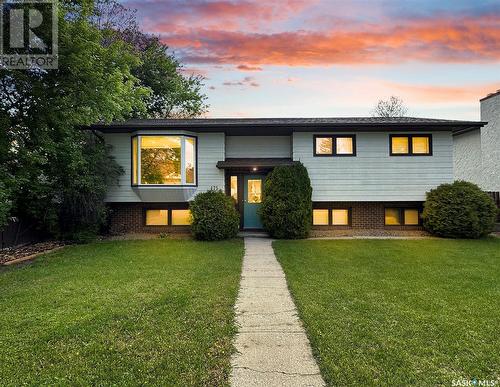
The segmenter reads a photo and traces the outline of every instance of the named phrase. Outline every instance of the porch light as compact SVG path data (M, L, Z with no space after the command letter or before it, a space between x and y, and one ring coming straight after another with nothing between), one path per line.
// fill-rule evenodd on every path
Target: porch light
M252 169L253 171L257 171L258 170L257 167L253 167Z

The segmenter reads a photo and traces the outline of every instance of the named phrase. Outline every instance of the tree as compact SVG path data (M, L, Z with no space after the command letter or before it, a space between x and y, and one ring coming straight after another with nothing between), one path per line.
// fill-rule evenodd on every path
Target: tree
M391 96L389 99L385 100L380 99L372 112L372 117L402 117L406 115L408 111L408 109L404 104L403 100L396 96Z
M178 114L194 115L203 110L195 101L204 101L204 96L199 91L199 83L187 91L182 89L179 79L186 80L180 72L181 65L177 62L164 70L174 59L163 51L163 58L158 48L155 55L149 54L149 43L142 46L134 43L122 33L111 28L109 23L98 28L95 21L97 3L92 0L76 1L59 1L58 15L59 29L59 67L55 71L36 68L28 70L0 70L0 226L10 214L21 216L40 229L62 237L78 238L78 234L94 234L106 217L104 198L108 184L115 182L122 170L110 156L109 149L97 134L79 129L96 123L138 117ZM133 18L120 18L124 27L134 25L137 30L131 36L143 36L145 42L157 41L140 33ZM158 87L148 86L148 82L157 83ZM151 104L160 98L164 103ZM186 103L183 98L192 98ZM156 75L150 78L150 72Z

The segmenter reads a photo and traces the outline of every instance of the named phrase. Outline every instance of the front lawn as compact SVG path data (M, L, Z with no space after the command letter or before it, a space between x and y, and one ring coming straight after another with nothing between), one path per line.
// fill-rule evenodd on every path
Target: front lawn
M185 240L112 241L68 248L38 259L29 265L0 270L0 385L180 385L223 385L228 383L234 329L233 308L238 289L243 246L240 240L207 243Z
M500 376L500 238L475 241L455 240L340 240L318 241L278 241L273 244L283 268L324 377L329 385L452 385L453 380L497 380Z

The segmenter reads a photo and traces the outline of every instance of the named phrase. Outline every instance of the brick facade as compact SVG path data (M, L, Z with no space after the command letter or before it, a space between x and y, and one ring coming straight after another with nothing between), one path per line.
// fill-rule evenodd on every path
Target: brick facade
M314 208L349 208L351 212L351 224L348 226L313 226L313 230L322 231L340 231L351 232L355 234L359 232L372 233L367 231L377 230L377 234L381 232L390 233L400 231L417 231L422 230L422 226L385 226L385 207L402 207L421 208L422 203L408 202L396 202L392 203L382 202L316 202L312 204ZM111 234L137 233L160 233L187 232L190 228L187 226L145 226L145 213L146 209L183 209L188 208L188 203L110 203L110 224L109 228Z

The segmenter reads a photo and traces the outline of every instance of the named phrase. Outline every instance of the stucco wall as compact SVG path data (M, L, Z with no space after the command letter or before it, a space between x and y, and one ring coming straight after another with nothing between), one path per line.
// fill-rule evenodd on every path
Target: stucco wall
M480 130L475 130L470 132L469 132L453 137L454 147L454 175L456 180L463 180L472 182L479 185L482 185L481 174L482 161L481 158L481 135Z
M453 145L451 132L432 132L433 150L433 156L389 156L389 132L374 132L343 133L356 135L357 151L357 157L313 157L313 135L321 132L313 133L295 132L293 136L293 159L301 162L307 167L313 188L313 201L424 201L426 192L442 183L453 181Z
M485 100L481 101L481 120L489 122L481 131L481 137L482 175L482 188L488 191L500 191L500 93Z

